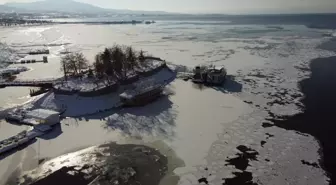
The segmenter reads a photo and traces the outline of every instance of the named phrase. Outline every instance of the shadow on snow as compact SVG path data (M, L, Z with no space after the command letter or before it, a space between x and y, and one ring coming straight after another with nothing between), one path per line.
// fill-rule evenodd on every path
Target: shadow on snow
M125 134L130 135L138 134L157 135L163 136L169 138L174 136L174 132L175 120L178 113L172 108L172 103L166 95L154 102L141 108L127 108L123 109L116 113L110 116L106 120L106 124L102 125L106 129L117 130L121 131Z
M169 138L174 136L174 132L175 120L177 113L173 108L173 103L170 101L168 96L164 95L155 101L145 106L139 107L128 108L124 108L120 110L109 111L86 117L82 117L82 119L89 120L95 119L104 120L103 128L108 130L115 131L120 131L124 134L129 135L144 135L142 134L151 135L158 135L163 136Z
M44 140L49 140L54 139L61 135L63 133L62 129L61 124L58 124L52 127L54 128L49 132L43 135L37 137Z

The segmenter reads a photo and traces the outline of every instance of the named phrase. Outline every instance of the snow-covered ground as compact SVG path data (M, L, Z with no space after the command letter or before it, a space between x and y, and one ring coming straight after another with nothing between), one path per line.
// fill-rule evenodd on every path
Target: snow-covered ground
M63 95L52 93L54 92L49 92L39 98L35 101L32 102L32 108L42 108L60 111L67 110L64 112L64 116L76 117L80 116L84 116L89 114L93 114L111 109L115 107L119 104L120 100L119 94L123 93L125 90L133 88L133 84L125 86L121 86L117 92L104 95L100 96L90 97L83 97L76 95ZM148 82L153 82L156 84L164 84L165 81L172 80L176 74L165 68L153 75L145 78L142 78L138 81L134 83L138 85ZM73 87L70 88L73 89Z
M54 88L63 90L68 91L74 90L84 92L92 91L106 87L108 85L112 85L116 83L117 83L116 79L110 79L109 81L105 79L103 80L98 80L95 78L88 78L84 77L86 78L68 78L67 81L63 81L59 83L54 85ZM140 75L136 72L149 72L158 68L164 65L164 62L159 60L147 59L144 63L143 65L137 67L135 71L128 71L126 75L129 78L136 77L134 76Z
M104 88L109 82L106 80L97 80L93 78L71 78L66 81L63 81L59 83L54 85L55 88L58 89L69 91L75 90L78 91L84 91L82 92L88 91L92 91L98 89ZM112 82L109 83L113 84Z
M158 140L167 144L185 163L185 167L176 169L175 173L180 177L179 184L196 184L205 180L211 184L222 184L225 179L229 181L240 176L248 177L241 184L255 182L259 184L327 184L327 176L320 166L314 167L307 165L301 161L318 164L320 157L318 153L319 147L318 143L313 137L277 128L265 120L271 112L280 115L290 115L303 111L299 100L302 96L296 83L309 75L308 65L310 60L314 58L336 55L332 52L318 49L319 44L331 38L324 38L320 30L307 28L300 25L283 25L280 30L261 25L196 25L171 24L163 22L152 25L110 25L60 25L32 28L19 28L14 31L4 28L0 33L7 35L0 40L15 48L31 44L47 46L51 52L49 64L27 64L32 70L19 74L18 79L41 78L61 76L58 52L68 49L83 52L92 62L96 53L115 43L133 45L137 51L141 49L177 65L192 67L201 64L225 65L230 77L223 88L207 88L177 79L166 89L170 95L142 108L132 108L108 112L81 119L65 119L58 130L28 147L5 158L0 161L0 183L16 169L27 170L37 167L37 158L52 157L81 148L110 141L116 141L122 143L133 143L140 142L151 143ZM113 102L113 96L94 101L73 96L59 98L68 104L70 113L76 113L84 108L88 110L96 106L105 108ZM3 108L10 101L15 102L26 93L22 90L12 93L6 89L0 89L0 96L7 98L0 101ZM57 106L61 101L57 102L55 96L51 93L44 96L36 105ZM257 156L247 159L238 156L243 154L242 144ZM236 160L242 160L246 167L236 166L230 162ZM0 128L0 135L7 131Z

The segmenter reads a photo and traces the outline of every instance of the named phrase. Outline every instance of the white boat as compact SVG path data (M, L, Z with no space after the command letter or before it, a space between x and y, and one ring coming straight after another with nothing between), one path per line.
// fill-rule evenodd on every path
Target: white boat
M18 143L10 143L12 144L3 145L5 144L0 144L0 154L7 152L17 147L18 145Z
M34 139L27 136L27 131L23 131L16 135L4 140L0 141L0 154L7 152L21 145L26 143L32 139Z
M35 126L33 130L25 131L21 132L16 135L4 140L0 141L0 154L7 152L36 138L37 137L42 135L46 133L51 130L52 130L52 126L44 124L39 124Z
M3 153L15 148L19 145L18 140L15 135L14 137L13 135L13 137L6 139L0 142L0 153Z

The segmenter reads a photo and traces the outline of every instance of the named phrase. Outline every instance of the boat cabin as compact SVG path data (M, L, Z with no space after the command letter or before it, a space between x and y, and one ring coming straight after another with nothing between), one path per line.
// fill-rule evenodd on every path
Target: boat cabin
M60 118L59 114L61 113L52 110L42 109L37 109L29 111L25 114L23 121L22 122L29 125L36 125L43 124L52 126L53 125L60 123Z
M193 81L193 82L197 83L201 83L215 85L220 85L224 83L226 78L227 73L225 68L223 67L208 67L202 66L204 67L196 66L194 70Z
M222 84L226 81L225 80L227 73L224 67L216 67L208 69L207 73L207 77L206 82L211 84L218 85Z

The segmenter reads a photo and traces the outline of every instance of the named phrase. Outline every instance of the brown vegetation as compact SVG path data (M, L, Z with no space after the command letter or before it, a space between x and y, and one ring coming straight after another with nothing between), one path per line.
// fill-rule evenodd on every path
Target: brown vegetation
M82 73L82 71L88 68L88 61L82 53L69 53L67 54L61 58L61 69L64 73L65 79L69 73L70 74L74 76L76 76Z

